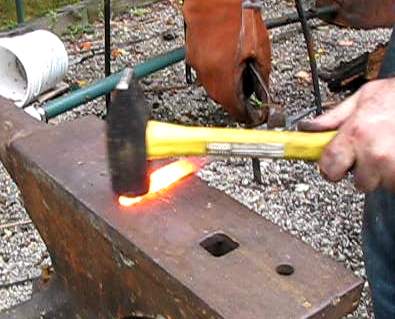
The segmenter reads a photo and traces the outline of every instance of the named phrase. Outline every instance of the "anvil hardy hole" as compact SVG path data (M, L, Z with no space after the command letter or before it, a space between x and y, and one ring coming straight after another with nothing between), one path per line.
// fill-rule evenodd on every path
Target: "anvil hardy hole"
M276 267L276 272L280 275L285 276L289 276L293 274L295 270L293 266L289 264L281 264Z
M239 247L239 243L238 243L233 240L228 236L226 234L220 233L216 233L205 239L200 243L200 246L204 248L207 251L213 256L216 257L220 257L224 256Z

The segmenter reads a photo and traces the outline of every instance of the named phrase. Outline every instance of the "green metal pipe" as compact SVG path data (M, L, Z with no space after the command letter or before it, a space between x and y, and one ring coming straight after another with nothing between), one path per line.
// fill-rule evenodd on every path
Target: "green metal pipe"
M25 19L24 1L22 0L15 0L16 10L17 16L17 20L18 24L20 24L24 23Z
M41 111L41 116L44 120L48 120L99 97L110 93L115 87L119 81L122 75L122 72L118 72L104 79L98 81L89 86L73 92L66 96L54 100L46 104ZM138 79L145 77L160 70L184 60L185 56L185 48L179 48L165 54L157 56L148 60L144 63L138 64L134 67L133 72L134 77Z

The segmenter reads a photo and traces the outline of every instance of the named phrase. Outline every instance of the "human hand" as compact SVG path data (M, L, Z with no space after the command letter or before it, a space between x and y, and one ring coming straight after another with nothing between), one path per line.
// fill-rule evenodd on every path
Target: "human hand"
M312 121L302 121L298 129L306 131L315 131L338 130L338 134L325 149L319 163L322 173L328 180L336 182L340 180L353 168L355 184L358 189L365 192L370 192L381 186L391 191L395 191L395 79L386 79L371 82L362 87L359 91L342 103L336 108Z

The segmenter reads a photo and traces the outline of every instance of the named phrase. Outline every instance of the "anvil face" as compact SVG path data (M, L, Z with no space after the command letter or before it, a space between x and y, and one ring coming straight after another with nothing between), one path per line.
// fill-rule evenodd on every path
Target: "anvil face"
M212 189L195 176L186 178L161 196L129 208L120 208L112 192L107 166L104 123L92 117L67 123L54 128L34 126L21 111L8 108L4 101L0 110L8 110L0 120L8 119L14 130L23 127L25 121L29 122L32 130L0 148L1 158L21 189L26 207L49 249L58 281L69 293L75 311L68 318L137 318L212 318L240 319L271 318L339 318L356 308L362 287L362 283L340 265L315 252L309 247L217 190ZM0 138L10 137L9 130L2 126L0 130Z

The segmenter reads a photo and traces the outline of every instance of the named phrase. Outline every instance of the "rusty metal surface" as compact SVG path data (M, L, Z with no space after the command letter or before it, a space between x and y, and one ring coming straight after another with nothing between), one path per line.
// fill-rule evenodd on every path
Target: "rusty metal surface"
M0 98L0 160L3 162L7 169L11 169L11 165L7 165L10 160L8 152L8 147L12 141L25 136L29 136L33 132L40 129L45 128L44 124L34 119L25 113L19 110L16 110L16 108L12 102L1 97Z
M72 318L99 318L130 318L141 316L148 318L328 318L338 318L355 309L363 284L340 265L320 255L307 246L220 192L210 188L196 177L188 178L159 198L128 209L119 209L112 195L105 157L104 124L100 120L88 118L64 124L56 128L42 130L13 140L7 149L12 160L5 162L21 189L26 207L48 246L58 278L78 303L79 314ZM214 257L199 244L213 233L224 233L239 246L223 257ZM275 270L280 264L293 265L294 273L288 276L279 275ZM18 118L22 111L10 109L8 116ZM0 127L0 137L5 134Z
M340 26L364 29L369 29L381 27L392 27L395 23L395 4L394 0L317 0L316 7L324 7L330 5L338 5L339 9L337 13L327 17L323 18L325 21L336 24Z
M360 87L368 81L377 80L388 46L388 44L384 45L380 45L374 50L370 52L367 52L348 62L341 62L334 70L324 70L320 72L320 78L327 83L330 90L335 92L346 91L356 92Z

